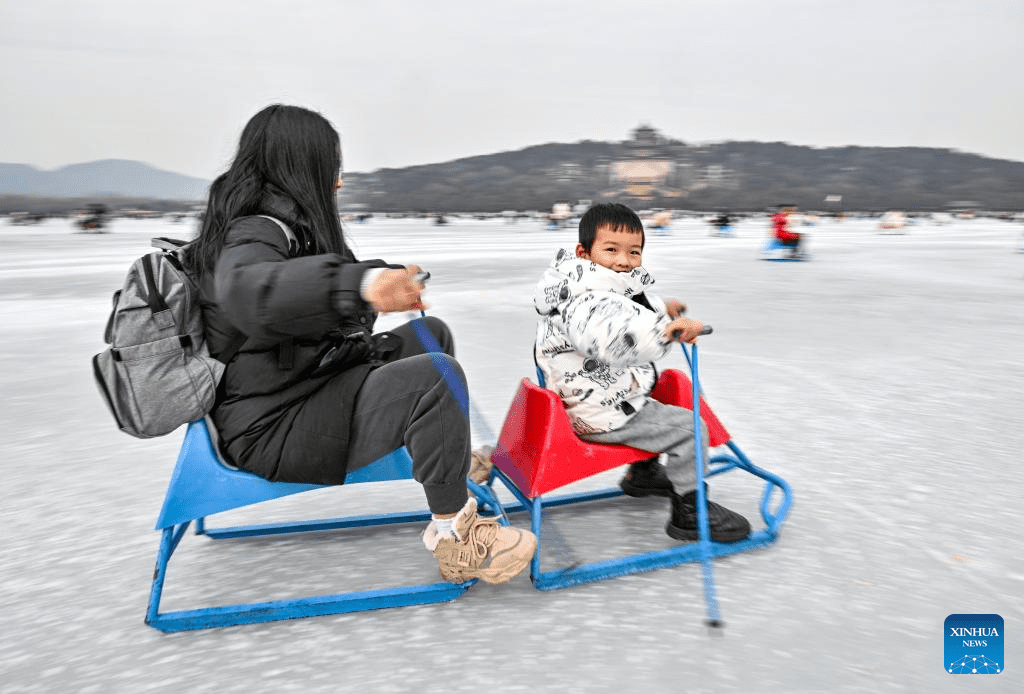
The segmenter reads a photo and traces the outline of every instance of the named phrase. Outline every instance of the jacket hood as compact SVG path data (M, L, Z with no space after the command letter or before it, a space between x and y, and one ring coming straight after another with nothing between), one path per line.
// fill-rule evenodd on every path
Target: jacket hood
M630 298L644 292L654 284L654 278L642 265L628 272L617 272L598 265L589 260L577 257L574 253L566 249L560 249L545 272L535 291L534 300L535 308L540 315L548 315L556 312L575 296L585 292L608 291Z

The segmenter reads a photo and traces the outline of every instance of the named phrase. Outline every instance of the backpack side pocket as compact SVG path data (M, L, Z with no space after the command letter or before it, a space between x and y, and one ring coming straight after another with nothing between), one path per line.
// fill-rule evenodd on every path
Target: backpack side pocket
M118 381L122 386L114 396L124 409L138 411L139 436L152 437L167 434L187 422L202 418L212 408L216 394L216 380L208 368L201 366L197 370L193 363L191 339L187 336L173 336L159 340L112 351L112 358L119 375Z

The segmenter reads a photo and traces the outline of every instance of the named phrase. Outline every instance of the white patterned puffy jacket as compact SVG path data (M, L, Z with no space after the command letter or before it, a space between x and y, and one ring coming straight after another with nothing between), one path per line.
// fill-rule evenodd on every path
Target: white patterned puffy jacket
M571 251L561 249L538 283L534 299L535 308L540 315L535 345L535 357L545 379L545 386L560 395L576 434L611 431L622 427L645 402L658 376L653 362L667 355L673 343L664 340L663 332L669 321L664 301L646 291L655 283L653 278L642 266L621 274L574 255Z

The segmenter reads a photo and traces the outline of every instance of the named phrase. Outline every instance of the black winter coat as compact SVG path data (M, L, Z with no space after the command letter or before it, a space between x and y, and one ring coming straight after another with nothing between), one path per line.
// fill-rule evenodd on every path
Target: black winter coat
M382 261L357 262L354 257L335 254L304 255L302 250L291 249L282 229L271 220L253 215L232 221L213 273L206 272L199 288L210 354L219 356L244 335L247 339L226 368L212 417L219 435L222 454L233 464L271 480L341 485L345 478L349 427L355 397L372 367L370 339L376 315L358 291L363 274L371 267L389 267Z

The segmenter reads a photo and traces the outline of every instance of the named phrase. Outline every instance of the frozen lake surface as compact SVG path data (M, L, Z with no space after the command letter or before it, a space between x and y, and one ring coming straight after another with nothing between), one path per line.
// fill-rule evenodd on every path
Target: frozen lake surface
M708 636L699 563L547 593L534 590L525 575L504 586L478 585L453 603L167 635L143 625L158 536L152 529L180 442L180 434L143 442L119 433L97 395L88 361L100 348L112 292L153 235L188 237L192 229L165 221L117 220L107 235L81 235L60 219L34 227L0 227L0 401L4 425L0 560L0 688L5 692L232 692L236 691L413 692L1018 692L1024 690L1024 536L1021 452L1024 448L1024 262L1021 225L984 219L909 226L903 235L880 235L876 220L827 221L808 228L811 263L759 262L767 221L740 221L735 238L713 238L700 220L677 220L670 231L650 231L644 258L662 296L679 298L716 332L701 341L702 380L708 400L752 461L783 476L794 487L794 507L778 541L767 548L714 562L725 637ZM538 223L459 220L440 228L421 220L377 220L347 227L358 256L419 263L432 273L426 300L453 327L472 395L489 427L497 431L520 378L532 376L533 284L558 247L574 245L575 229L549 231ZM176 609L436 580L436 562L419 542L419 525L400 528L220 542L187 535L170 568L163 608ZM626 549L668 546L666 501L618 499L551 512L575 553L588 560ZM403 482L318 491L229 514L220 524L423 508L418 485ZM966 680L943 669L943 621L952 613L998 613L1005 621L1005 673ZM716 480L712 497L755 518L757 487ZM614 470L579 484L604 487L620 477ZM679 353L662 365L685 366Z

